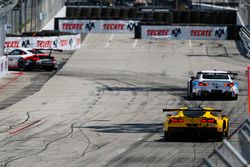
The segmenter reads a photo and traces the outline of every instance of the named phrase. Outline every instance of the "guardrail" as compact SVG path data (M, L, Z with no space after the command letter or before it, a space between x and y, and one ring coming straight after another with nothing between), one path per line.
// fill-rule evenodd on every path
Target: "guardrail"
M250 165L250 119L247 119L245 122L244 126L240 129L238 134L239 138L240 144L242 147L242 154L243 156L248 162Z
M248 118L241 124L239 130L238 129L239 145L242 151L238 151L228 140L224 139L221 145L212 152L208 157L203 159L202 163L198 166L201 167L218 167L222 166L235 167L250 167L250 119Z
M239 33L239 35L244 45L244 47L247 51L247 52L246 56L250 58L250 32L247 28L243 26L240 30Z

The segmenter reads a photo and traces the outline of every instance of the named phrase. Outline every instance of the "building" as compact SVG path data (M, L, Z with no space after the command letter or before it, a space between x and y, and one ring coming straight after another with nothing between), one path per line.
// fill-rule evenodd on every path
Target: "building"
M239 13L244 24L246 26L248 25L249 27L250 23L250 0L239 0Z

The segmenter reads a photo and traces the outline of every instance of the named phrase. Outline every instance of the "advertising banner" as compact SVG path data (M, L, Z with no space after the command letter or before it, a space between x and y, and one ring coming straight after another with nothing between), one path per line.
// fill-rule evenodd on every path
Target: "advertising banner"
M51 49L70 50L74 50L80 48L81 40L80 34L76 34L78 35L65 35L61 36L41 37L6 37L5 42L5 49L7 50L13 48L21 48L19 47L28 48L47 49Z
M70 20L60 19L59 22L59 31L77 33L87 33L91 32L98 33L133 33L134 31L135 26L138 22L139 21L131 20L82 20L78 19Z
M227 27L225 26L211 27L213 26L206 27L208 26L141 26L141 35L142 39L156 39L177 40L204 40L226 40L227 38Z

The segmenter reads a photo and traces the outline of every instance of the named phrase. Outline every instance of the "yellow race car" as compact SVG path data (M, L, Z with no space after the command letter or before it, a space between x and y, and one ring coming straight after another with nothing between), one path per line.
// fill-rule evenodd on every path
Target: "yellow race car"
M182 138L187 136L207 138L210 139L211 137L216 140L219 141L223 140L224 138L228 136L229 122L229 120L227 116L221 114L223 110L217 110L213 108L201 107L181 107L183 108L175 109L163 109L163 112L177 112L173 115L167 114L166 118L164 121L164 137L165 141L170 141L176 137L178 136Z

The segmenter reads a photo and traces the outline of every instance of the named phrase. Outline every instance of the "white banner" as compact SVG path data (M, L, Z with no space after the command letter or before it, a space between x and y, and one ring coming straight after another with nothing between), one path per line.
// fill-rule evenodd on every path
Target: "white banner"
M5 42L5 49L12 48L21 48L19 47L28 48L47 49L51 49L70 50L74 50L80 48L81 43L81 39L80 34L76 34L78 35L64 35L60 36L42 37L6 37Z
M226 40L227 38L227 26L219 27L196 26L141 26L141 35L142 39L160 39L177 40L181 39L200 40Z
M73 20L59 19L59 31L77 33L87 33L91 32L98 33L133 33L134 31L135 25L140 21L130 20L83 20L75 19Z

